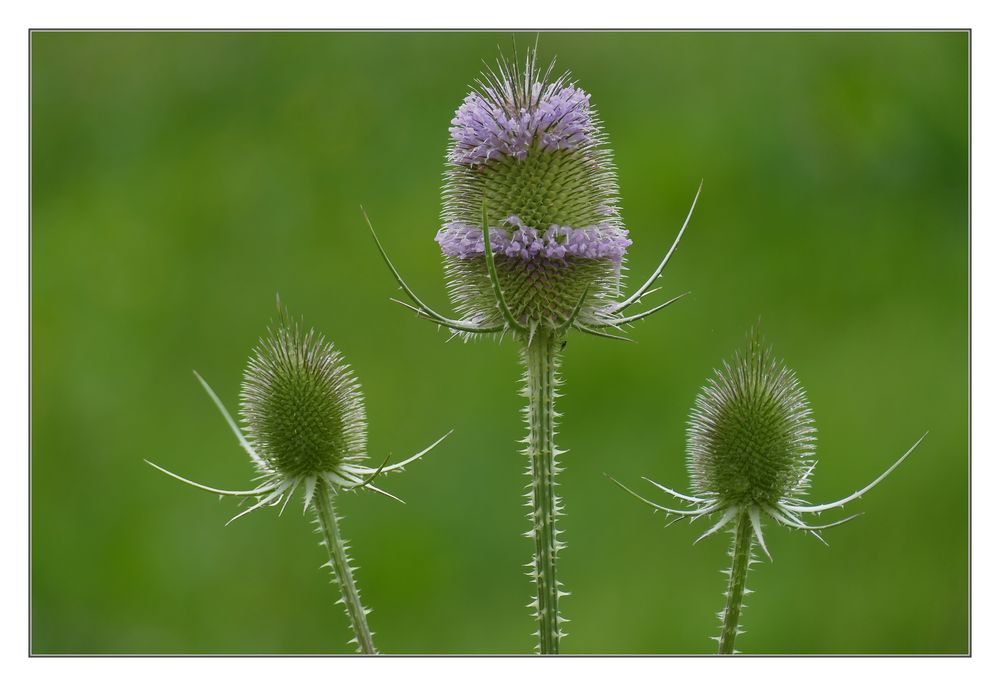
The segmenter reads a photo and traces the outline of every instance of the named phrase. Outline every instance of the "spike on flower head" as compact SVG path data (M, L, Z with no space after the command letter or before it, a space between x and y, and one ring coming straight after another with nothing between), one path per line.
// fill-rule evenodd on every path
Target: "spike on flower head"
M436 238L444 254L452 298L466 319L487 327L502 323L485 258L484 215L499 282L514 318L523 326L555 326L567 320L582 297L582 318L586 320L617 295L621 268L630 240L619 215L617 178L610 151L589 95L570 80L568 74L552 77L553 64L543 72L536 64L534 52L529 52L523 64L511 64L501 57L496 70L487 70L460 106L452 122L444 191L443 225Z
M815 450L815 430L811 411L805 393L794 372L774 357L770 348L765 346L758 331L754 328L749 335L746 346L718 370L698 395L689 420L687 458L693 487L697 495L717 497L733 505L748 505L756 502L774 504L785 498L796 498L804 495Z
M300 325L286 318L259 343L247 365L241 390L241 414L248 438L264 461L283 476L293 478L335 471L343 462L361 459L366 453L366 428L364 402L360 387L353 372L333 345L313 330L304 331Z

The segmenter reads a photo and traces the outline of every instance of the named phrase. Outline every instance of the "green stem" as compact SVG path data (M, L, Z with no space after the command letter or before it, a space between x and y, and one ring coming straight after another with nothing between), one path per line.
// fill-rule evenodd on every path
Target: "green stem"
M558 473L556 458L558 452L554 444L556 414L554 410L557 364L557 342L552 332L540 328L530 340L524 351L528 402L527 417L529 431L526 452L530 460L531 485L529 502L532 524L531 534L535 543L532 572L536 585L536 614L539 642L537 648L541 654L558 654L560 637L558 602L561 594L556 575L556 558L562 545L557 539L556 519L561 512L559 500L555 493L555 477Z
M719 641L719 654L733 654L736 637L739 632L739 619L746 588L747 577L751 560L751 552L753 532L750 517L746 511L742 511L737 517L733 545L731 550L732 564L729 574L729 582L726 596L727 600L723 618L722 632Z
M329 557L328 564L341 591L341 598L354 632L359 652L366 654L377 654L372 635L367 622L367 609L362 605L359 592L354 579L350 560L347 553L347 546L339 531L338 520L334 507L334 495L332 489L320 478L317 484L313 502L320 528Z

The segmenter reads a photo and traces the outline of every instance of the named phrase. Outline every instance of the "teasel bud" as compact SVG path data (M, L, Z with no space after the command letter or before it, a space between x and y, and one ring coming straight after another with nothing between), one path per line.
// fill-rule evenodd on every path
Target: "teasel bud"
M924 439L926 433L888 469L868 485L845 498L821 505L808 505L805 499L817 461L813 459L816 448L814 420L805 392L794 372L772 354L755 326L748 335L745 347L715 372L696 397L687 427L687 463L693 495L686 495L646 478L650 484L689 505L687 510L658 505L613 479L622 489L668 516L668 525L685 518L718 517L716 523L696 539L696 543L730 525L734 535L726 607L719 617L724 621L718 644L722 653L732 653L736 635L740 633L738 621L744 595L747 572L753 561L754 541L770 559L763 532L764 515L783 526L804 531L826 544L819 531L846 523L860 514L822 525L808 525L801 516L842 507L864 495L896 469Z
M797 499L806 493L815 453L815 429L812 413L805 392L793 371L773 357L755 329L748 337L747 345L710 378L696 398L689 420L687 434L687 462L693 490L699 497L718 498L734 507L777 506L784 500Z
M297 323L284 323L260 341L246 367L241 390L241 418L249 441L269 469L284 479L307 479L324 475L334 487L349 486L353 468L366 454L366 423L364 403L360 386L353 372L333 345L311 330L304 332Z
M280 322L260 340L245 369L241 392L242 430L204 379L194 373L255 465L261 485L249 490L223 490L191 481L146 460L151 466L186 484L219 495L256 499L255 503L230 519L229 523L265 506L281 506L282 513L297 491L303 491L304 510L312 509L329 558L327 563L341 592L341 600L354 630L358 651L365 653L377 652L366 618L370 610L362 606L347 545L341 536L334 502L337 493L353 490L371 490L396 500L400 499L371 483L382 474L399 471L434 448L447 434L411 458L389 465L389 456L378 468L365 464L367 436L364 402L359 382L339 351L321 335L291 319L279 302Z

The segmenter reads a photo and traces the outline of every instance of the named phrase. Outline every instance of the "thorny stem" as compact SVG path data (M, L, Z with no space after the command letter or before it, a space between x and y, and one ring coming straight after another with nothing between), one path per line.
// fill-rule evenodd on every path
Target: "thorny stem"
M556 518L562 511L555 492L558 452L554 444L556 414L554 410L555 388L557 384L557 343L555 335L549 330L541 328L530 338L523 355L526 368L527 419L529 431L525 453L529 456L531 481L529 500L533 527L529 533L536 543L531 573L536 583L536 613L539 641L537 648L541 654L558 654L560 637L558 602L561 594L556 575L556 557L562 545L557 539Z
M719 655L733 654L735 641L739 631L739 619L746 588L747 577L751 560L751 551L753 534L752 523L748 512L742 511L737 517L737 522L734 531L734 539L731 551L732 560L726 597L727 599L723 617L722 632L719 639Z
M358 589L355 583L350 560L348 556L346 542L342 540L338 525L338 519L334 507L332 489L320 478L317 484L313 502L321 532L329 557L329 562L324 566L329 566L341 592L341 599L353 628L359 652L366 654L377 654L372 635L367 622L367 609L362 605Z

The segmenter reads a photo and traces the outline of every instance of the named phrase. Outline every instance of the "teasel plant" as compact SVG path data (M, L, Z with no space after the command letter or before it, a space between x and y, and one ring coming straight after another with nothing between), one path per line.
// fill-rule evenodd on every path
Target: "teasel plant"
M452 319L429 307L403 280L364 214L379 252L409 301L393 300L463 340L481 336L512 337L521 349L527 430L523 453L529 461L527 500L534 554L527 568L536 591L529 606L537 622L537 653L556 655L565 636L559 600L567 594L557 577L557 559L564 545L557 522L564 509L557 491L561 450L555 446L560 357L570 331L623 341L625 328L679 300L680 295L633 315L625 312L658 289L654 287L677 248L692 215L700 187L683 224L657 268L631 296L620 297L626 252L632 242L620 214L617 178L608 141L590 97L567 73L555 76L554 61L542 70L537 61L537 46L520 59L515 51L511 61L501 55L495 68L487 67L452 118L444 179L442 225L435 237L442 253L449 295L460 316Z
M398 497L373 484L378 476L400 471L432 450L451 433L450 431L423 450L402 461L391 463L391 454L378 466L367 465L367 422L361 385L339 351L320 334L292 319L278 301L280 321L261 338L245 368L240 395L240 424L236 422L208 383L195 371L196 377L252 461L259 486L244 490L227 490L207 486L188 479L146 460L155 469L185 484L213 494L254 501L228 521L227 525L254 511L267 507L279 507L282 514L297 492L302 493L303 513L311 511L328 560L322 565L329 568L354 633L351 641L362 654L378 654L367 617L371 610L362 604L347 541L342 536L336 506L339 495L351 491L371 491L401 502Z
M719 614L721 629L717 640L719 654L734 654L737 636L743 633L739 620L748 593L747 580L750 567L759 561L755 556L756 546L771 560L764 536L764 522L768 519L781 526L804 532L827 544L820 531L842 525L860 516L861 512L829 523L807 524L806 516L839 509L861 498L893 472L926 437L926 433L881 475L849 496L824 504L809 504L806 497L816 465L816 432L812 411L804 390L795 373L772 353L755 325L748 334L745 347L718 368L698 394L687 425L687 464L693 495L687 495L644 477L649 484L684 504L687 509L662 505L650 500L611 477L618 486L658 512L666 513L667 526L684 519L694 521L703 517L717 517L717 521L696 539L696 543L729 527L732 533L724 608Z

